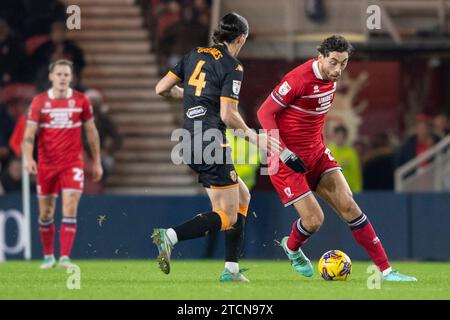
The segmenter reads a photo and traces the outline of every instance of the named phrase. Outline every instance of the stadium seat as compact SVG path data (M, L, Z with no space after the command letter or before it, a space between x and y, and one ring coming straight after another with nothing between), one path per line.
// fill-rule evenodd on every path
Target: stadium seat
M25 48L28 55L31 56L36 49L44 43L49 40L49 36L45 34L46 35L39 35L33 36L27 39L25 44Z
M35 88L33 85L24 83L14 83L6 86L0 91L0 102L6 104L12 101L17 100L22 100L27 99L31 100L35 94Z

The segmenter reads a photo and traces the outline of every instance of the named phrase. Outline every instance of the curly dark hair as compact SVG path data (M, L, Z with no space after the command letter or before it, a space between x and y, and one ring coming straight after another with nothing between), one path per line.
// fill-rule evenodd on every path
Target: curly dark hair
M214 43L221 43L225 42L229 43L236 39L239 36L243 34L248 34L249 30L249 26L247 20L242 16L234 12L225 15L222 18L217 29L214 31L213 38Z
M354 52L354 48L343 36L337 35L333 35L322 41L322 43L317 48L317 49L324 57L328 56L330 52L346 52L351 56Z

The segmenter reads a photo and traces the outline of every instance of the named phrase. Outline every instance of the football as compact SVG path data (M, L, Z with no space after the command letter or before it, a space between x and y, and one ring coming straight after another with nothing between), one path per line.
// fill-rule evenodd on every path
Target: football
M319 261L318 266L318 270L324 280L330 281L336 280L343 281L347 280L351 273L352 265L350 258L343 252L339 250L330 250L322 255Z

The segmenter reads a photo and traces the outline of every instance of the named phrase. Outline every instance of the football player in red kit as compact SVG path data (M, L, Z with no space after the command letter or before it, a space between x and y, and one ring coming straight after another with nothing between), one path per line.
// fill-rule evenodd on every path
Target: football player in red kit
M87 97L83 94L70 88L70 84L72 80L73 64L67 60L58 60L49 66L49 78L52 84L51 89L36 96L32 101L28 117L24 138L25 164L27 171L31 174L37 174L37 190L39 206L39 229L44 255L44 260L40 268L44 269L53 268L57 264L54 255L54 236L55 232L54 219L56 200L58 194L62 191L62 220L59 233L60 247L59 267L69 267L71 263L69 258L77 229L77 209L83 189L84 178L82 152L83 154L81 131L83 126L86 132L86 136L94 159L93 178L96 182L101 179L103 171L101 167L99 137L94 121L92 107ZM34 142L36 133L38 133L38 165L33 158Z
M326 116L332 105L337 81L346 67L353 48L345 38L334 35L324 40L318 48L319 56L306 62L288 73L261 106L258 112L258 117L262 126L270 135L271 130L279 130L280 142L284 149L280 154L269 158L269 172L272 183L285 206L293 205L301 217L293 223L291 235L282 239L282 246L296 271L305 276L313 276L313 266L300 248L322 225L324 218L323 212L312 192L313 190L328 203L349 226L354 238L365 250L381 272L383 281L416 281L415 278L403 275L392 269L381 242L368 219L355 202L349 187L337 163L323 141L323 126ZM277 168L277 172L270 172L271 168Z

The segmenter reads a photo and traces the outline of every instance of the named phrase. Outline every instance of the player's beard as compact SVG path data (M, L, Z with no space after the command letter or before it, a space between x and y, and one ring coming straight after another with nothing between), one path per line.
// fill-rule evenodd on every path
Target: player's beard
M338 79L339 81L340 75L335 76L331 75L329 76L327 75L329 81L334 82L336 82Z

